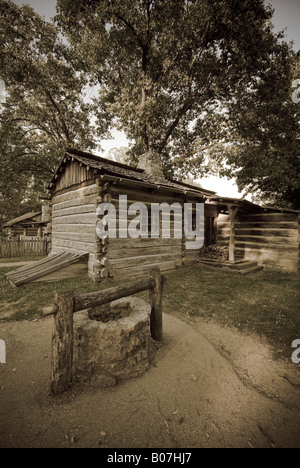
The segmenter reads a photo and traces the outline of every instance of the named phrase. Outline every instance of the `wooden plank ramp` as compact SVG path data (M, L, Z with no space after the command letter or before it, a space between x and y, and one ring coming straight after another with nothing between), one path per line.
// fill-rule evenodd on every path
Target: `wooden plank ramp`
M8 273L5 276L10 282L13 286L20 286L25 284L30 283L47 276L57 271L67 267L73 264L81 262L88 259L88 254L78 254L71 252L66 251L59 254L53 255L41 260L30 264Z

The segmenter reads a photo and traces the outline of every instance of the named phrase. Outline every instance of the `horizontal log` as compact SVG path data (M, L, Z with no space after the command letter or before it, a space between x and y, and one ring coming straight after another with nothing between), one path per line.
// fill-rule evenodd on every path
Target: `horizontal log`
M284 237L291 238L297 238L299 234L297 229L270 229L266 227L264 228L244 228L236 227L236 237L243 236L267 237L271 238L275 237L275 238L279 237L286 238ZM219 235L225 236L230 234L230 229L223 229L219 231Z
M161 263L172 261L181 260L181 252L178 253L174 252L174 254L159 255L137 256L129 258L109 260L109 267L116 269L122 269L137 266L148 265L155 265Z
M156 193L151 190L147 189L143 189L143 187L139 185L139 189L135 189L128 187L116 186L112 185L111 190L112 197L115 202L119 202L119 195L127 195L127 200L130 204L138 202L142 202L146 204L153 203L163 203L163 202L172 204L172 203L176 202L183 203L182 195L177 194L175 193L171 195L163 195Z
M155 247L153 248L164 246L171 246L175 248L182 245L182 239L160 239L162 238L156 239L133 239L129 238L125 239L114 239L110 238L109 243L110 249L115 247L119 249L133 248L135 249L147 247Z
M86 234L90 234L94 235L96 232L96 224L86 225L81 223L79 224L56 224L52 226L52 232L53 234L58 233L72 233L75 235Z
M294 229L298 230L299 226L298 222L292 221L284 222L286 221L274 222L264 222L266 221L260 222L257 221L253 222L248 221L246 222L241 222L237 223L237 228L244 229L250 228L251 229L259 228L274 229L279 229L277 230L286 229Z
M258 213L254 214L240 215L240 220L241 222L246 221L246 222L251 221L261 221L272 222L285 221L285 222L289 221L293 221L297 220L299 214L295 213L277 213L271 212L273 213Z
M65 201L60 202L56 202L53 198L52 207L53 212L59 210L75 207L79 207L83 205L90 204L94 204L97 199L96 193L92 193L94 194L83 196L85 197L80 197L70 200L69 199Z
M75 297L74 313L79 311L104 305L119 299L125 297L150 289L154 287L154 282L152 278L145 278L132 283L111 288L98 292L85 294Z
M64 216L80 214L95 213L96 213L96 209L94 203L90 204L85 204L78 206L68 208L60 209L53 210L52 214L52 218L56 218Z
M154 288L154 282L153 278L146 278L135 282L97 292L82 295L74 297L74 312L80 312L78 311L94 308L99 306L104 305L119 299L150 289ZM44 308L42 312L44 317L54 315L58 312L58 307L56 304L51 307Z
M298 246L296 245L281 243L283 244L265 244L254 242L245 242L237 241L236 243L236 247L244 248L249 247L251 247L257 250L266 249L276 250L280 251L285 252L289 251L295 253L293 254L298 254ZM227 241L223 239L218 239L217 241L217 245L220 246L226 246L226 248L229 244L228 239Z
M95 183L91 183L93 184L84 184L84 186L80 186L62 190L62 193L58 193L54 194L52 200L52 204L59 203L59 202L68 201L76 199L82 198L89 195L96 194L97 190L97 187Z
M127 249L125 248L119 249L116 244L115 246L109 245L107 249L107 257L109 260L129 258L137 256L144 256L156 254L157 255L171 254L175 251L173 246L168 246L162 245L147 247L139 246L139 248L134 248L134 247ZM180 250L180 246L178 243L178 253Z
M264 244L281 245L281 244L295 246L297 249L298 245L297 237L292 238L290 237L276 237L260 236L256 236L238 235L240 236L236 236L236 241L237 243L246 242L252 242L260 244Z
M64 247L66 250L70 249L84 251L93 253L97 253L97 251L96 242L92 242L86 243L88 242L72 241L67 238L63 239L58 239L55 237L53 237L52 242L52 248L55 248L56 246L60 247Z
M295 239L297 240L299 234L297 229L274 229L270 230L270 229L265 228L263 229L237 229L236 231L236 235L237 237L244 236L268 238L274 238L274 240L277 238L282 238Z
M56 232L53 234L53 238L63 240L67 238L68 240L73 241L81 242L92 243L98 240L98 238L94 229L91 233L73 233L72 231L68 232Z
M54 218L53 221L53 226L56 226L60 224L87 224L94 225L96 230L96 223L97 221L96 212L92 212L94 213L90 213L78 215L74 215L62 216L58 218Z
M246 242L246 243L250 242L258 244L268 244L279 245L284 244L297 246L298 242L298 235L293 237L265 236L240 235L236 235L235 239L237 243L238 242ZM222 233L217 236L218 240L228 240L229 236L225 233Z

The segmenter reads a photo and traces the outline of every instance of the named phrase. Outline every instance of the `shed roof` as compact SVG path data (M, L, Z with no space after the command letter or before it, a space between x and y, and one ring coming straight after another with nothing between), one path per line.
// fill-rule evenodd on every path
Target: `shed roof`
M20 223L21 222L29 220L38 216L42 214L42 212L29 212L31 213L27 213L19 217L13 219L5 223L3 227L12 227L12 226Z
M251 212L255 211L264 212L273 212L292 213L296 213L294 214L300 213L300 211L286 208L278 207L269 207L261 205L256 204L245 199L233 198L219 196L215 195L208 197L208 202L218 204L219 206L223 206L234 205L241 207L244 211Z
M216 192L208 190L181 182L176 181L169 179L164 179L150 176L142 169L138 169L128 165L123 164L113 161L88 153L73 149L67 149L66 153L58 169L49 186L50 190L54 186L58 176L60 167L65 163L65 157L70 157L78 161L84 165L99 171L99 175L115 177L120 180L126 180L133 183L140 183L141 185L169 190L182 193L189 193L202 196L215 195Z

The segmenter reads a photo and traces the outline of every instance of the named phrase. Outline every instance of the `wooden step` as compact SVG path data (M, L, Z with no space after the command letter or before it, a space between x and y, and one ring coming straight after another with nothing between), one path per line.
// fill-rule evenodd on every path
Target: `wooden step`
M243 260L238 262L234 264L227 262L213 261L210 259L199 259L199 263L209 267L219 268L221 271L245 275L262 271L265 267L257 265L257 262L251 262Z

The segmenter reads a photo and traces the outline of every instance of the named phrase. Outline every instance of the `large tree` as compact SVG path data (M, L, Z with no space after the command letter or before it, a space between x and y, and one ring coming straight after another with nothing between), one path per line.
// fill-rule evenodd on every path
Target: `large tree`
M272 10L261 0L65 0L57 0L58 12L57 21L73 46L77 59L77 69L90 72L94 82L100 84L99 109L110 111L133 144L132 153L137 158L142 153L151 150L161 154L166 166L174 166L174 157L181 173L200 170L197 157L197 150L208 134L207 120L217 126L225 112L236 125L240 114L231 112L228 107L238 103L246 94L253 108L257 103L257 99L265 100L266 96L258 94L260 83L284 68L289 68L291 48L281 41L282 36L273 34L271 22Z
M300 85L296 91L291 85L299 83L294 79L300 77L299 59L295 56L293 61L282 60L282 56L278 56L276 66L277 74L270 68L258 82L256 88L247 90L239 99L228 102L218 120L207 117L203 123L206 129L206 137L198 141L198 147L191 163L194 168L194 173L201 166L220 175L235 178L240 189L256 194L256 200L270 205L284 206L300 210L300 104L296 98L299 93ZM180 157L176 164L180 167Z
M66 147L72 146L89 149L93 149L97 142L90 122L91 106L85 102L83 93L87 80L84 74L77 72L72 65L72 57L66 41L62 41L55 26L46 22L28 6L19 7L8 0L0 0L0 77L6 88L6 98L1 107L0 120L0 193L1 201L0 214L5 218L19 214L39 203L38 195L44 192L46 182L50 180L54 170ZM99 135L105 131L105 119L98 125Z

